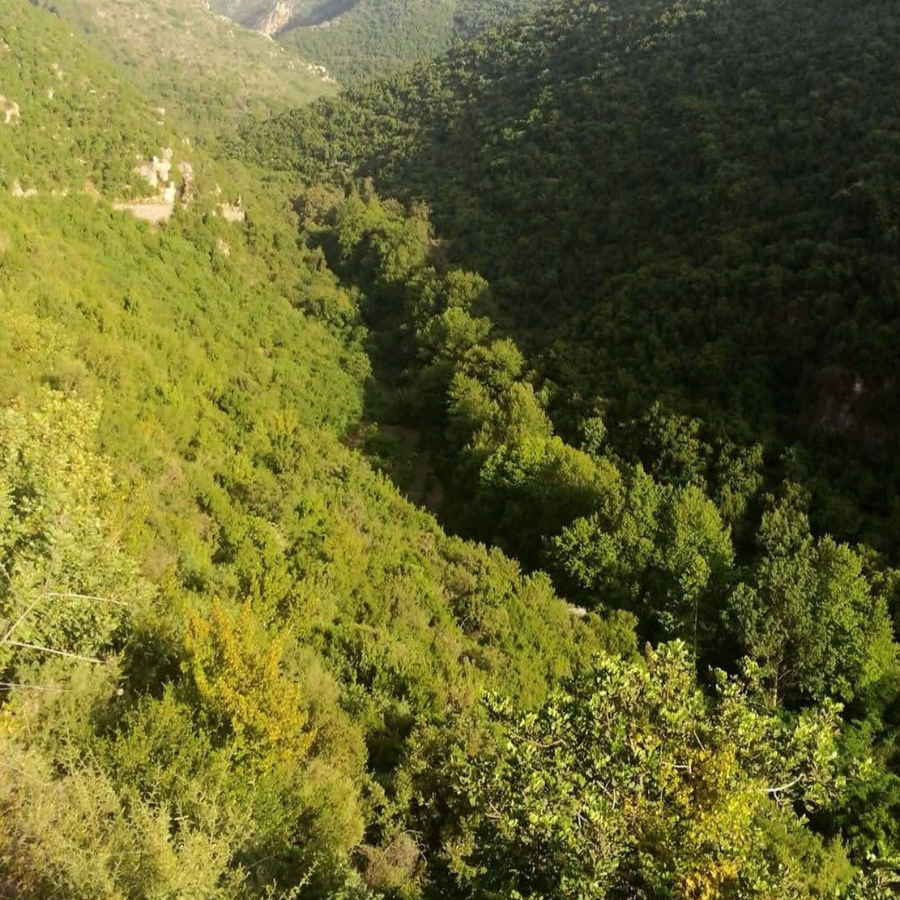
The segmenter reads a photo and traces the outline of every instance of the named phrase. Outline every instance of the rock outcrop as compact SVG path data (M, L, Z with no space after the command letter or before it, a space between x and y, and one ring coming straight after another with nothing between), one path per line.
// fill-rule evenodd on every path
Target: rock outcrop
M128 212L137 218L155 224L159 224L168 220L174 212L174 203L168 203L163 201L147 202L123 203L112 204L114 209Z
M184 161L178 164L177 169L182 179L180 188L172 178L173 160L173 149L165 148L160 156L153 155L149 161L139 158L134 170L156 193L152 196L131 202L120 202L113 205L115 209L128 212L140 219L157 224L167 221L172 215L180 193L182 201L186 203L189 199L194 176L192 164Z
M295 10L294 3L289 0L278 0L268 12L260 13L251 22L245 23L251 28L269 37L273 37L287 25L293 17Z
M18 103L8 99L0 93L0 120L6 125L17 124L20 120L20 108Z
M15 179L12 183L11 190L12 195L17 198L29 198L34 196L37 194L37 190L33 187L26 189L23 188L19 179Z
M163 152L162 157L152 156L150 160L146 162L139 158L139 164L135 167L134 171L148 182L151 188L164 191L169 183L172 165L173 152L171 148L166 148Z
M246 216L242 205L242 201L239 197L235 204L223 204L219 206L219 212L226 221L233 223L244 223Z

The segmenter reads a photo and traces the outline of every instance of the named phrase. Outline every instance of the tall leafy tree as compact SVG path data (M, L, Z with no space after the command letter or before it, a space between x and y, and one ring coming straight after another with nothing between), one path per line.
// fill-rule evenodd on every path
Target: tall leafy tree
M837 897L853 876L840 845L827 845L803 832L801 811L828 802L842 784L835 766L836 708L829 705L791 720L758 710L738 682L720 681L716 698L710 702L695 685L688 648L676 643L649 654L646 666L601 659L596 669L566 684L535 712L521 713L500 699L490 707L499 732L487 748L472 757L459 753L451 778L462 814L458 829L447 836L443 850L459 896L529 900L598 900L629 897L768 898Z
M728 602L729 619L734 633L745 653L758 664L775 701L817 701L829 695L847 701L864 695L896 667L896 651L885 597L871 587L864 573L862 557L852 549L829 538L813 538L795 486L764 513L759 534L762 557L733 592Z

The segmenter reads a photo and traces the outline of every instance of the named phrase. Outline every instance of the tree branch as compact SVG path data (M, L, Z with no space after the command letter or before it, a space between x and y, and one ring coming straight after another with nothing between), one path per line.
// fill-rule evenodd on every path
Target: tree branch
M106 603L123 607L129 606L125 602L109 598L91 595L87 595L76 593L71 593L47 592L46 596L54 598L67 599L81 599Z
M97 664L102 663L102 660L95 658L73 653L67 651L63 651L23 642L5 640L1 642L2 645L34 650L54 655L62 656L68 658L72 658Z

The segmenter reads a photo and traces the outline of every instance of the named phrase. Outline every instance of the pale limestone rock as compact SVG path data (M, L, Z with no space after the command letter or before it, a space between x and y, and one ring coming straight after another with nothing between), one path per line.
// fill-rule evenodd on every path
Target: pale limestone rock
M233 223L243 223L246 217L241 201L239 198L236 204L222 204L219 208L222 217L227 221Z
M35 188L24 189L18 179L15 179L11 187L11 192L14 197L19 198L27 198L35 196L38 192Z
M155 224L163 223L170 218L174 210L174 204L160 202L138 202L134 203L117 203L112 206L115 210L129 212L137 218Z
M20 108L18 103L8 99L0 93L0 114L3 118L3 124L8 125L17 124L20 120Z

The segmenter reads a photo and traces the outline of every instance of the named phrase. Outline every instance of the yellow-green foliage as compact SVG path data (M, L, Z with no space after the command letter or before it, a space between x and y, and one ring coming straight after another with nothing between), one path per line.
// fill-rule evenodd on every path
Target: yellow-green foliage
M648 654L646 666L604 659L591 674L571 681L537 712L520 714L500 699L492 709L500 731L474 758L457 750L451 780L467 814L444 846L447 862L464 895L591 900L617 896L712 898L767 898L838 897L854 874L840 845L827 845L804 834L796 810L826 803L843 785L835 768L837 712L833 707L809 713L790 726L774 714L760 713L740 685L721 681L717 699L711 704L696 687L686 646L675 643ZM790 845L790 855L777 852Z
M229 727L241 752L250 756L282 755L296 765L302 760L314 740L315 731L310 729L301 688L280 673L282 646L278 639L268 640L268 647L248 605L244 604L234 622L218 602L214 602L208 619L195 612L188 620L185 640L189 671L193 678L202 708L214 722L221 721Z
M297 244L295 223L278 203L278 182L265 188L240 166L211 168L200 156L196 170L240 184L250 214L243 226L223 222L201 198L162 229L152 229L88 195L0 197L0 402L0 481L3 562L12 577L0 584L4 630L66 656L5 646L2 769L16 775L3 783L0 878L25 897L265 896L268 889L329 896L358 884L351 851L396 818L392 782L417 724L474 703L487 684L531 703L607 642L599 621L574 619L543 576L525 578L512 560L445 534L339 440L361 414L368 365L354 299L321 264L322 256ZM414 241L395 253L388 240L383 247L402 277L418 250ZM319 323L303 311L319 308L350 312Z
M130 85L107 60L73 37L68 27L57 18L23 0L4 0L0 17L0 135L0 192L8 194L17 183L22 190L82 190L86 180L103 189L122 193L133 180L132 170L137 153L148 155L181 141L174 129L160 123L153 104ZM115 127L111 127L110 110L114 110ZM15 107L16 115L6 114Z
M42 388L34 409L20 402L0 411L0 665L7 667L62 653L94 656L105 646L124 617L147 602L151 589L138 575L136 564L123 552L117 531L125 524L123 513L128 498L114 488L110 466L93 451L99 407Z

